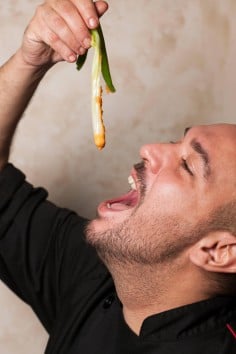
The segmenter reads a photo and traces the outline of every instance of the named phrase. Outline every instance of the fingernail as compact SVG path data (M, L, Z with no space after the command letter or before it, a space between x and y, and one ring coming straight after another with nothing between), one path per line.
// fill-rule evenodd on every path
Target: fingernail
M98 20L96 18L92 17L91 17L88 22L89 22L89 24L91 28L95 28L98 24Z
M74 62L76 60L76 56L73 54L71 54L68 59L69 59L70 62Z
M91 42L90 38L85 38L83 42L83 43L86 49L87 47L87 49L90 48L91 44Z

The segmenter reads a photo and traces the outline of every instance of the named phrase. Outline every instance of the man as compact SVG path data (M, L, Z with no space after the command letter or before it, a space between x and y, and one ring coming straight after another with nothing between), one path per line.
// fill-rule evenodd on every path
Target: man
M227 124L193 127L186 130L185 135L180 141L163 144L144 145L140 152L141 162L132 169L130 179L131 188L130 192L118 198L101 203L98 208L98 217L89 223L69 210L60 209L46 200L47 194L43 189L34 189L25 179L23 174L7 162L12 138L18 122L37 86L49 68L62 59L72 63L90 47L89 29L98 26L98 18L108 9L104 1L93 3L89 0L48 0L38 8L24 35L21 47L0 70L0 133L0 193L0 269L1 277L8 286L33 308L50 335L46 353L87 354L139 353L224 354L236 353L236 126ZM87 243L84 235L85 228Z

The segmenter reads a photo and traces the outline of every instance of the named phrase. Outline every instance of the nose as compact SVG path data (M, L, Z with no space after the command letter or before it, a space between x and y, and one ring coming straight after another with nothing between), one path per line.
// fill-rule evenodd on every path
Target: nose
M173 150L170 145L171 144L147 144L143 146L142 146L140 150L140 154L141 158L145 161L150 168L153 174L157 174L160 170L167 162L171 162L172 159L173 161Z

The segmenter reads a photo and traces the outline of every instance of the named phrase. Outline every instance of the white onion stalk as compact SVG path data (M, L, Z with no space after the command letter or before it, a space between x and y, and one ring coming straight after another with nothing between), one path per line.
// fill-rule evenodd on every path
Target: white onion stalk
M98 149L102 149L105 145L105 127L103 121L102 98L102 94L103 90L101 84L102 59L101 46L100 36L97 31L91 30L92 38L91 45L94 49L94 54L92 66L92 120L94 140L95 144L98 148Z

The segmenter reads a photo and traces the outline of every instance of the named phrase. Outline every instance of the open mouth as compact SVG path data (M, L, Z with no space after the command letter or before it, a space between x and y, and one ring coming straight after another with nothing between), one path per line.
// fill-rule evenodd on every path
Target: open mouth
M130 187L131 188L129 192L121 196L120 197L105 201L102 205L102 209L104 210L105 209L109 212L118 211L122 211L130 209L135 207L139 202L139 194L137 188L136 182L132 176L129 176L128 180Z
M138 195L137 191L132 190L117 199L115 199L107 201L107 208L110 209L120 211L128 209L133 207L137 205L138 201Z

